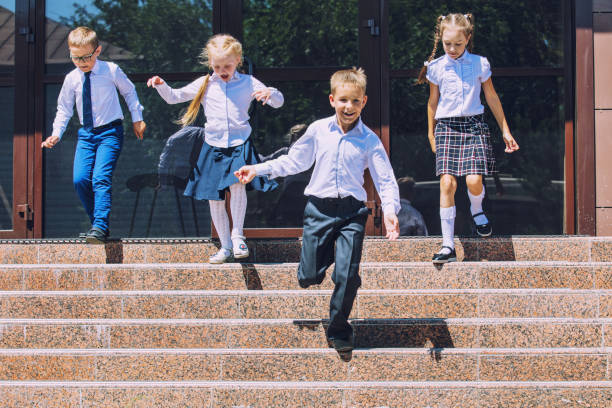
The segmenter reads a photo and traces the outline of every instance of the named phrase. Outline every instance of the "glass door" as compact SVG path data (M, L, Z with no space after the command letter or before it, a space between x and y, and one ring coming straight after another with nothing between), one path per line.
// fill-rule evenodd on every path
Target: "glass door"
M368 103L363 112L363 122L381 136L380 69L381 64L380 35L381 7L379 1L351 0L335 0L322 2L317 0L244 0L237 6L242 8L242 25L242 38L248 67L259 80L282 91L285 98L285 105L277 110L255 105L251 114L252 138L261 157L264 161L284 153L314 120L335 114L329 103L329 78L336 70L353 66L363 66L368 76ZM245 222L246 234L251 237L292 237L300 235L306 201L303 192L310 178L310 171L278 180L280 186L272 192L262 193L253 190L247 194L249 202ZM378 219L370 216L367 233L378 236L382 231ZM373 188L368 180L369 205L375 214L378 207Z
M33 237L33 224L34 216L32 198L32 173L28 170L33 144L33 133L31 115L33 111L32 79L33 53L34 40L33 35L33 16L31 19L28 1L0 0L0 120L3 125L0 129L0 150L3 156L0 162L0 239Z

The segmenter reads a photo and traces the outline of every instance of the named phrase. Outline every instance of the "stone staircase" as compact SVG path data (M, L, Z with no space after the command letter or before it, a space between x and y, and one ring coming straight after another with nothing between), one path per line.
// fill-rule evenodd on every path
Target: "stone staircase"
M319 288L299 289L295 276L300 246L299 240L250 240L250 263L215 266L200 263L217 249L208 240L127 240L111 242L105 246L89 246L80 241L3 241L0 250L0 407L483 407L612 407L612 238L572 237L516 237L457 240L458 256L465 261L436 268L428 261L439 245L439 238L402 239L395 242L367 238L361 268L362 283L353 311L357 348L348 362L342 361L328 344L324 333L332 284L328 278Z

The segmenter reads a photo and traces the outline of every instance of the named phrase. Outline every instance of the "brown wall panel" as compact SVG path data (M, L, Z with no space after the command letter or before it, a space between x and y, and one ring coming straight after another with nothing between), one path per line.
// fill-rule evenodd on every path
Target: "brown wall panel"
M595 113L595 125L596 129L595 133L596 141L596 202L597 207L612 207L612 110L597 110Z
M612 12L612 0L594 0L593 3L593 11L598 12Z
M594 56L595 109L612 109L612 17L612 13L605 13L601 14L595 13L593 16Z
M597 208L597 236L612 236L612 208Z

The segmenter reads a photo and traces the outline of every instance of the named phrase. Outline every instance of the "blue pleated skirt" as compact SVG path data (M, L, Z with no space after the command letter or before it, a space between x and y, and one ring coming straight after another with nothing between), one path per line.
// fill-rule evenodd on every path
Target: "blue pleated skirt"
M241 145L225 148L214 147L204 142L195 168L183 194L199 200L225 200L225 192L229 190L230 186L240 181L233 175L235 171L246 165L259 164L258 156L250 138ZM253 189L264 192L271 191L279 185L265 176L257 176L247 186L247 190Z

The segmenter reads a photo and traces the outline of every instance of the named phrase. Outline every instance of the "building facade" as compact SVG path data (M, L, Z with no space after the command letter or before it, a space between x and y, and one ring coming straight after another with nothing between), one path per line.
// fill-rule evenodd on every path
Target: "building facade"
M612 117L612 0L449 1L442 5L422 0L283 0L76 0L0 0L0 116L4 125L0 130L4 158L0 165L0 238L71 238L88 229L88 220L72 187L72 166L78 122L74 117L61 143L52 150L42 150L39 143L50 134L58 94L65 74L72 69L65 40L69 30L78 25L93 26L102 41L102 58L116 61L136 83L148 127L144 142L134 138L126 109L126 137L114 180L111 235L120 237L154 237L211 236L208 204L183 198L184 177L160 178L162 157L174 157L171 167L184 169L186 153L167 141L179 127L174 123L184 106L168 106L145 83L151 75L160 75L173 86L181 86L207 71L199 62L199 54L210 34L228 32L242 40L245 54L242 70L283 91L286 103L279 111L254 105L251 112L252 136L263 159L292 144L294 127L334 113L327 99L330 73L343 67L362 66L368 75L368 103L362 117L386 144L397 178L411 176L416 182L411 202L423 215L430 234L439 234L438 189L433 155L428 147L426 121L427 88L414 83L432 47L435 17L452 12L472 12L475 17L475 53L487 56L493 68L493 81L521 151L505 156L500 133L490 112L486 111L498 160L499 176L487 178L487 207L497 235L612 234L612 194L608 188L612 174L610 161ZM304 200L302 194L308 173L280 180L280 188L270 193L250 192L246 225L250 237L299 237ZM457 193L458 233L470 233L468 201L464 187ZM369 182L370 235L382 234L378 198Z

